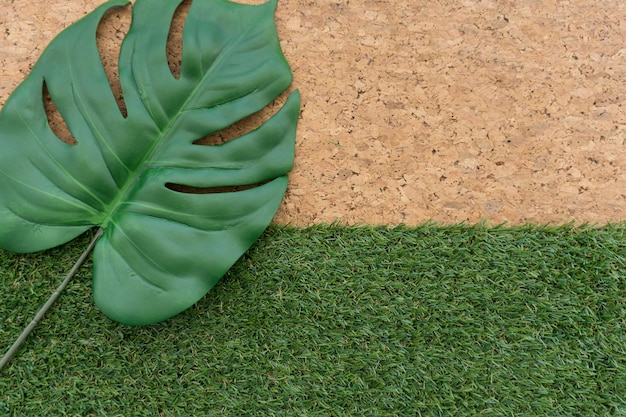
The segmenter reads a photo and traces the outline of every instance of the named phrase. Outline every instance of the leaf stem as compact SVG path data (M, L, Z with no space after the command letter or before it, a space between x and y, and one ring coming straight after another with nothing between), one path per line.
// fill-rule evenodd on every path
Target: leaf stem
M0 372L14 355L38 323L55 302L73 277L89 255L93 249L98 239L103 235L104 231L102 228L99 228L88 246L83 252L66 276L62 283L59 285L55 291L16 340L0 361Z

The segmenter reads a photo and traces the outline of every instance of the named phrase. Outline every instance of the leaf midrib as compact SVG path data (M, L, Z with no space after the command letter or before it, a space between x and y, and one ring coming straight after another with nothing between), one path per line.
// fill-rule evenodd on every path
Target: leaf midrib
M177 112L163 129L152 145L147 151L137 165L138 169L128 177L124 185L120 190L117 197L109 204L105 214L108 213L103 219L101 223L101 227L106 230L107 226L112 223L116 225L114 219L127 200L130 193L134 190L138 180L148 169L148 163L154 159L154 156L159 154L163 145L166 143L169 136L172 131L176 132L175 126L187 109L186 108L189 103L195 96L205 81L214 71L219 65L230 50L250 31L252 26L248 26L245 30L243 30L235 40L229 43L219 51L215 59L182 104ZM142 103L148 112L150 113L148 106L142 97ZM181 75L184 63L181 63ZM140 85L135 78L135 85ZM132 56L134 59L134 50Z

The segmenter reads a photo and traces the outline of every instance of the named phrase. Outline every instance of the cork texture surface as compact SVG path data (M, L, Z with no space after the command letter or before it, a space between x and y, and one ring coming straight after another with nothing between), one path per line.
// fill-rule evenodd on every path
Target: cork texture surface
M626 220L626 2L581 0L316 0L279 0L276 18L281 45L294 73L293 87L301 91L302 101L294 169L290 176L290 186L275 221L300 226L323 222L417 225L430 220L442 223L481 222L496 224L587 222L600 224ZM28 73L48 43L56 34L101 3L94 0L50 0L44 1L0 0L0 107ZM108 14L99 29L98 40L106 70L115 80L117 52L130 23L130 7ZM224 133L226 139L260 123L279 107L284 95L271 106ZM170 36L175 39L184 24L184 6ZM175 68L179 49L168 50Z

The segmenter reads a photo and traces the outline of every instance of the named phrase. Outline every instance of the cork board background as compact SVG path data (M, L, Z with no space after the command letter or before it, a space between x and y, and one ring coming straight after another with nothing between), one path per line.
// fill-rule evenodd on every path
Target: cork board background
M626 82L626 2L606 0L280 0L275 17L283 50L294 71L294 85L302 93L302 109L297 141L296 162L287 196L275 220L300 226L322 222L405 224L413 225L432 220L443 223L485 221L489 224L588 222L600 224L626 219ZM50 40L60 31L101 3L95 0L0 0L0 106L26 75ZM98 36L107 70L115 76L115 59L131 17L129 7L107 15ZM246 120L227 136L260 123L278 108L284 96L266 110ZM174 23L173 38L184 19Z

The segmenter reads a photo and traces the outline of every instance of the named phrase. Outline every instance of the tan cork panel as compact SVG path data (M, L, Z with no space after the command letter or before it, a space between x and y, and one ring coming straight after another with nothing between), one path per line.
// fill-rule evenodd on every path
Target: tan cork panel
M470 0L280 0L276 16L281 44L294 72L294 86L302 93L302 113L298 132L296 162L285 201L276 217L278 222L300 225L338 220L347 223L417 224L430 220L446 223L486 221L490 223L561 223L569 221L599 223L626 220L626 93L626 2L579 0L474 1ZM52 37L100 3L92 0L50 0L46 1L0 0L0 106L25 76ZM115 72L116 52L130 19L126 11L109 15L99 34L108 71ZM269 116L261 113L247 121L251 126Z

